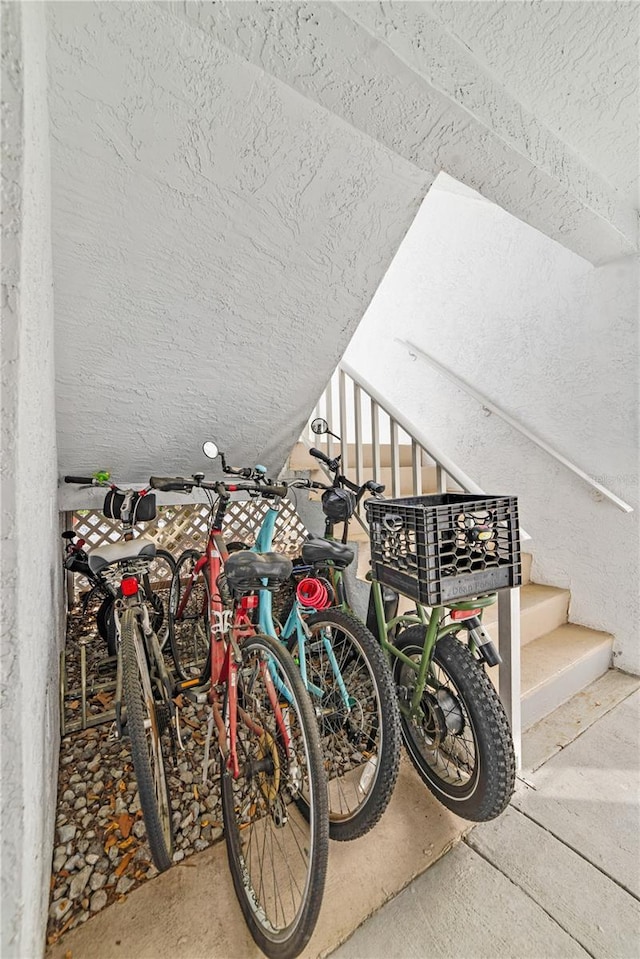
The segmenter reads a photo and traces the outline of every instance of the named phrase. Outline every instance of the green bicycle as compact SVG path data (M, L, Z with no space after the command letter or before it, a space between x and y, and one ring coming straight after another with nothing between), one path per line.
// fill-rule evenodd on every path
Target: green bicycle
M420 777L440 802L458 815L471 821L487 821L501 814L510 801L515 785L515 755L508 717L484 666L496 666L501 659L482 622L483 610L497 601L496 589L520 585L517 505L514 498L447 494L386 500L381 497L384 487L370 481L358 486L340 473L340 456L333 459L313 448L310 454L322 462L334 477L323 497L326 539L335 539L335 525L342 523L342 543L347 541L349 524L365 492L372 495L365 502L372 551L367 623L389 658L400 705L402 739L409 756ZM341 571L327 562L325 573L339 605L352 612L347 585ZM416 602L414 611L398 613L400 594ZM313 420L312 429L316 434L328 432L326 420Z

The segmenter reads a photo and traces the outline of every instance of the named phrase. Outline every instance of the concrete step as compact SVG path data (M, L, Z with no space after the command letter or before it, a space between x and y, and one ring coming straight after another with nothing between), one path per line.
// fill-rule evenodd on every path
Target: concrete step
M521 651L522 729L530 727L605 673L611 665L613 638L610 634L567 623L528 643Z
M520 619L521 633L521 646L525 645L561 626L567 622L570 594L569 590L529 583L520 589L521 615ZM498 607L497 603L485 610L483 621L496 644L498 635L497 628Z

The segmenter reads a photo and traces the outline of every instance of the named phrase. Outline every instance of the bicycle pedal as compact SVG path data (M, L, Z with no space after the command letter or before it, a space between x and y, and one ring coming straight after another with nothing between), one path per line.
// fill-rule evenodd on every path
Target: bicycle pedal
M208 700L209 687L193 687L189 689L182 690L182 695L193 703L196 704L206 704Z

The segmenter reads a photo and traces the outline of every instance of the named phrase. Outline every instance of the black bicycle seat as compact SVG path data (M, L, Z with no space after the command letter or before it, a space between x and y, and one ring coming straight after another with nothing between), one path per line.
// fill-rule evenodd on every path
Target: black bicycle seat
M224 569L228 585L234 592L239 593L261 589L269 589L277 587L291 576L293 567L291 561L284 555L277 553L256 553L249 550L243 550L231 554L225 562Z
M354 550L347 545L320 537L311 537L302 545L302 557L304 562L310 565L331 561L337 568L344 568L352 563L354 556Z

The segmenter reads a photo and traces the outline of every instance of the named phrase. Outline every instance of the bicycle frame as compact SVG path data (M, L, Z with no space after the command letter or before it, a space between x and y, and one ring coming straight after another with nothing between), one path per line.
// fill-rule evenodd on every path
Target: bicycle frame
M290 613L280 633L276 631L272 613L272 596L270 590L261 590L259 600L259 630L285 642L296 635L299 668L307 692L318 698L323 697L323 690L309 681L306 666L305 647L308 640L308 631L302 615L302 608L296 596ZM280 507L275 503L270 503L259 531L253 551L262 553L271 551L276 520ZM351 711L352 700L349 696L337 661L329 639L325 635L323 645L336 680L347 713ZM305 607L305 611L312 613L317 611L311 607Z
M213 525L209 534L205 553L195 565L176 614L177 618L183 615L193 586L200 574L206 576L209 589L209 652L207 661L200 677L178 683L176 688L180 691L201 685L209 678L210 687L208 696L214 722L217 728L220 751L236 780L240 774L237 750L237 721L239 715L256 736L264 733L237 704L237 669L241 659L238 645L245 636L255 634L256 630L243 607L234 611L233 622L229 621L230 611L225 609L219 593L218 581L229 554L222 536L221 526L227 502L221 498ZM267 665L263 663L261 669L270 701L286 750L291 746L286 720L281 709L275 684ZM228 736L220 709L221 703L219 690L221 686L226 687L229 709L229 732ZM286 689L279 690L287 698Z

